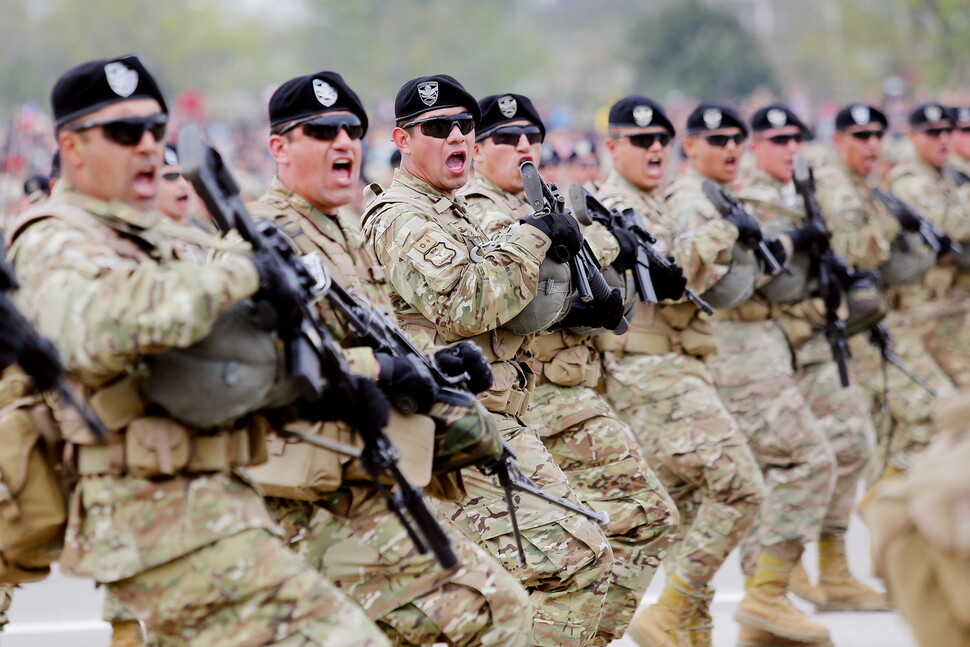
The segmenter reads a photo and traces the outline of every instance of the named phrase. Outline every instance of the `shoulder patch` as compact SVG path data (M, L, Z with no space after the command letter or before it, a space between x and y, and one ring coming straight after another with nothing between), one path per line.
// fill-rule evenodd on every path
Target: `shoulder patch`
M459 253L456 245L444 237L435 236L431 233L427 233L418 240L409 254L413 260L418 260L414 256L419 256L426 264L438 269L448 266L455 260Z

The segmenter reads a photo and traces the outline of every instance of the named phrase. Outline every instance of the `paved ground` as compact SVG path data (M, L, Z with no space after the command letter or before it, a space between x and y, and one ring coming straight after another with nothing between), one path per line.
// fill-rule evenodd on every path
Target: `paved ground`
M101 595L87 580L68 578L56 574L44 582L29 585L18 591L11 612L11 623L0 639L0 647L108 647L110 633L107 625L99 620ZM814 617L829 627L836 647L917 647L899 614L894 613L837 613L819 614ZM715 579L717 593L712 609L715 620L714 642L716 647L731 647L736 639L738 627L731 618L734 609L742 594L742 580L736 559L732 558ZM867 582L878 584L873 578L865 577L869 564L866 532L862 523L856 519L850 537L850 553L855 572ZM662 577L658 575L644 602L654 602L662 586ZM807 569L814 574L815 554L812 547L805 561ZM626 638L614 643L614 647L636 647L632 640Z

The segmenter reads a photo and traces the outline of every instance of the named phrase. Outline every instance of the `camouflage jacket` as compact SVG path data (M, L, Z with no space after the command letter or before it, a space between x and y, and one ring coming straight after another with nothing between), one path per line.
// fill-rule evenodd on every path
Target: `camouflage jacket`
M970 205L960 199L959 190L952 176L920 160L914 160L897 165L892 170L889 177L891 190L900 198L955 241L970 241Z

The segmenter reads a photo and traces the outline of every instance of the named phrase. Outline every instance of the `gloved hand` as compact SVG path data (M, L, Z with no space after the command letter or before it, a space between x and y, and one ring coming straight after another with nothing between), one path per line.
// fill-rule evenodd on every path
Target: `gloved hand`
M269 253L265 251L259 251L251 259L255 266L259 276L260 288L254 299L270 304L275 313L276 318L275 327L283 328L293 324L300 319L302 304L297 301L297 294L294 290L298 287L290 283L290 279L284 269L274 262Z
M403 413L428 413L435 401L437 388L429 369L415 357L397 357L384 353L375 353L380 365L379 385L384 392L398 407Z
M732 210L724 217L730 222L735 225L739 233L739 239L744 240L760 240L762 236L760 227L756 220L747 211L742 208L737 208Z
M770 239L764 241L769 250L781 266L785 266L787 259L787 252L782 242L778 239Z
M809 249L814 245L818 245L819 251L826 251L830 246L830 236L828 231L821 224L814 220L807 222L798 228L787 230L785 233L790 237L793 246L795 250L805 251Z
M639 240L635 234L621 227L614 227L609 230L620 246L620 251L617 257L613 262L613 266L621 273L635 265L638 253L638 246Z
M13 309L13 305L5 295L0 295L0 370L4 369L16 361L25 340L26 331L19 327L17 323L20 318Z
M658 263L652 262L649 269L650 274L658 300L678 300L683 296L687 281L682 268L676 264L672 256L667 256L667 260L671 263L665 267Z
M390 414L390 404L374 380L351 373L339 384L328 383L322 395L318 400L300 403L299 408L301 415L309 420L319 421L340 420L355 428L383 428L387 426Z
M947 234L942 234L938 239L940 247L940 251L938 253L938 259L941 258L953 250L953 243L951 238Z
M920 230L921 220L917 214L910 209L901 209L895 213L902 229L911 232L917 232Z
M471 393L478 394L490 388L493 382L493 375L490 365L477 345L469 341L461 341L435 353L435 359L441 371L450 377L467 376L466 386Z
M614 330L620 323L624 314L624 305L622 295L618 289L613 289L605 300L584 302L578 297L574 297L572 303L570 311L556 326L560 328L604 328L608 330Z
M552 213L544 217L527 216L520 221L539 229L551 239L552 245L550 251L559 262L566 262L577 255L581 249L584 238L577 221L570 215L559 213Z

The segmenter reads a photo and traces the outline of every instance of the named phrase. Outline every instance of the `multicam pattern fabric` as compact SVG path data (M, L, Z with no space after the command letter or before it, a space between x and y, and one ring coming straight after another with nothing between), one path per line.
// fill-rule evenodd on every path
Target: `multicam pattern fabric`
M949 175L920 160L915 160L895 166L889 176L890 189L901 199L952 239L956 241L970 240L970 212L965 204L961 202L958 189Z
M12 602L13 596L13 592L15 588L13 585L0 585L0 632L9 622L8 611Z

